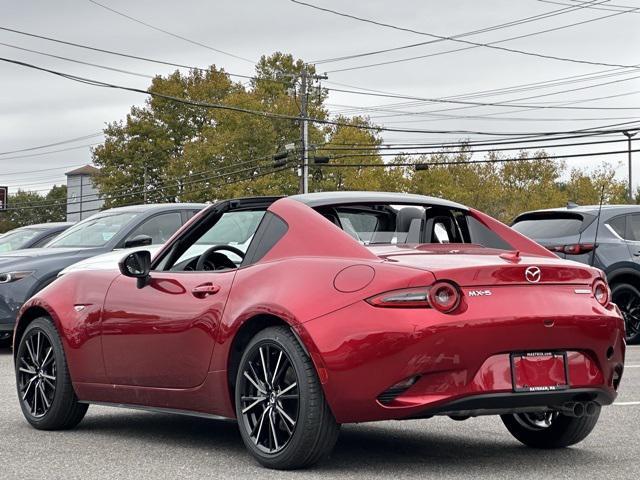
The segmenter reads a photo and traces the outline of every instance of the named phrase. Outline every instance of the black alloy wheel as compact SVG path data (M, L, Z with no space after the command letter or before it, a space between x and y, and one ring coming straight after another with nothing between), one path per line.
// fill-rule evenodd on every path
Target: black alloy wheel
M73 428L83 419L88 408L87 404L80 403L74 391L60 338L50 318L40 317L31 322L26 328L16 345L15 366L17 391L22 411L26 419L33 427L43 430L59 430Z
M628 343L632 344L640 342L640 291L632 285L626 284L618 284L613 287L612 292L612 300L620 309L624 317L626 329L626 339Z
M256 460L268 468L281 469L294 469L310 466L330 453L338 437L339 427L326 401L312 361L290 329L282 325L261 330L246 346L240 363L235 386L236 413L241 435L246 447Z
M40 418L47 414L52 404L56 391L57 375L55 357L51 341L45 332L39 329L33 329L22 339L23 347L17 359L18 380L18 390L21 401L33 418Z
M300 399L297 375L288 356L278 344L265 342L255 348L245 362L242 381L240 386L242 411L242 419L251 439L260 450L269 454L276 454L286 447L296 429Z

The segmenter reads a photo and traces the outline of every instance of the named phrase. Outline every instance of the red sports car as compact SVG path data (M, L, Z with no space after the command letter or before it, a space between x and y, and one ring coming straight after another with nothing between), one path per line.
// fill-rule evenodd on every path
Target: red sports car
M458 420L480 415L499 415L513 436L531 447L554 448L575 444L590 434L602 406L613 403L622 375L625 350L624 324L600 270L562 259L490 217L454 202L416 195L358 192L312 194L282 198L253 198L218 202L191 219L151 260L149 252L132 252L120 262L120 270L80 271L63 276L23 306L15 334L15 366L20 404L27 421L39 429L63 429L77 426L92 403L237 419L246 448L263 466L285 469L305 467L328 455L336 441L341 423L424 418L443 414Z

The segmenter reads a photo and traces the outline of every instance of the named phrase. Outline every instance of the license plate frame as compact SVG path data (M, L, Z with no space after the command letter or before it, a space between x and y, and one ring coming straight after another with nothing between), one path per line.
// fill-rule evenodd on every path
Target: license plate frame
M565 390L570 388L568 356L566 351L525 351L521 352L514 352L510 354L510 363L512 386L514 392L519 393L549 392ZM564 383L552 385L518 385L516 368L518 359L536 358L540 359L546 357L554 360L561 357L563 363L564 377Z

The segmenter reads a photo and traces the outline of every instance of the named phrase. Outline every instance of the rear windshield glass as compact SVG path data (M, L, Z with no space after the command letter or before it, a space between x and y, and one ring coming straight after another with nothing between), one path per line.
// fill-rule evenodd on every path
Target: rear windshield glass
M574 215L574 216L523 217L522 219L517 219L512 228L526 236L533 238L555 238L576 235L578 235L582 229L584 220L581 216Z
M443 244L472 243L492 248L507 249L511 247L497 235L469 216L468 212L459 209L440 206L379 204L366 204L362 205L323 207L315 209L321 214L356 240L365 245L394 244Z

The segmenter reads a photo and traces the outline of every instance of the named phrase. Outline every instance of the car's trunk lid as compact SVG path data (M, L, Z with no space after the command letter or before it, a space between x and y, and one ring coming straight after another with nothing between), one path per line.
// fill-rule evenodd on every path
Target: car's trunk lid
M424 244L420 245L397 245L369 246L370 250L383 260L410 267L429 271L439 280L451 280L462 286L489 286L513 284L527 285L540 284L569 284L590 285L597 276L596 270L588 266L552 257L542 257L486 248L477 245L463 244Z

